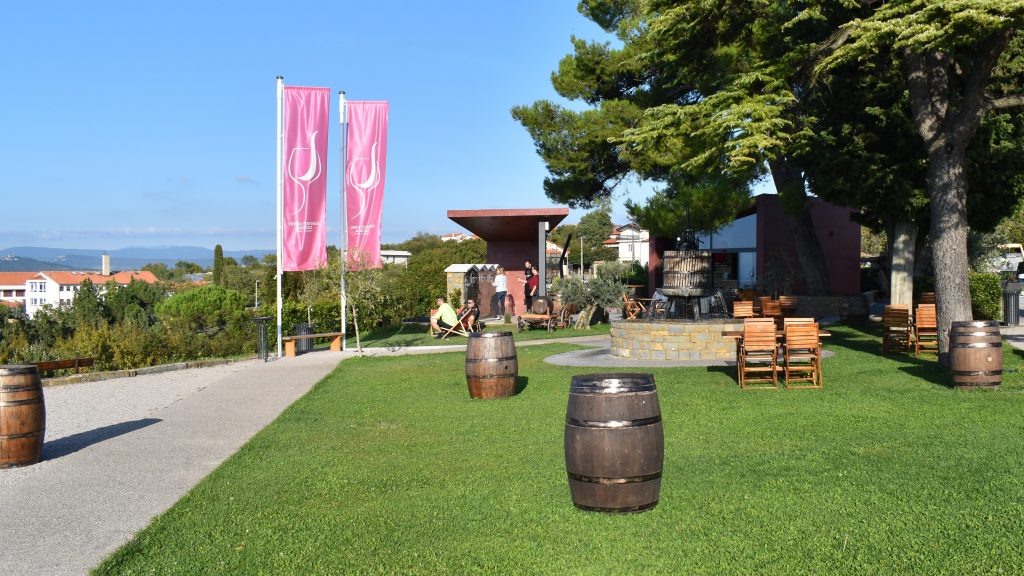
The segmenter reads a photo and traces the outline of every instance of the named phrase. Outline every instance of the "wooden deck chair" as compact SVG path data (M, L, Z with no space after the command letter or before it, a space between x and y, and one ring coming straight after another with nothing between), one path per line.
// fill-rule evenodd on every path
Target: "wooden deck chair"
M935 304L935 292L923 292L920 296L919 304Z
M783 325L782 321L783 317L780 300L762 299L762 307L761 316L768 318L773 318L775 321L778 329L782 329Z
M936 308L935 304L919 304L916 309L915 320L915 356L919 355L922 348L929 350L933 350L938 355L938 334L937 327Z
M775 322L771 319L748 319L744 321L743 337L737 347L737 368L739 384L742 389L778 389L778 371ZM750 383L760 383L768 385L751 386Z
M883 316L882 327L882 355L891 350L909 351L912 347L913 330L910 316L909 305L886 305Z
M440 340L446 339L450 335L454 333L462 336L467 337L472 330L467 328L470 311L466 310L461 313L456 323L449 328L442 329Z
M797 298L793 296L780 295L779 299L782 315L786 317L795 315L797 307Z
M821 368L821 345L818 333L818 324L813 322L790 322L785 325L783 352L784 375L786 388L823 388L823 380ZM809 384L795 384L799 382L804 382Z
M754 317L753 302L751 301L743 301L737 300L733 302L733 318L750 318Z
M643 315L646 311L644 304L635 298L630 297L627 293L623 293L623 316L629 319L635 319Z

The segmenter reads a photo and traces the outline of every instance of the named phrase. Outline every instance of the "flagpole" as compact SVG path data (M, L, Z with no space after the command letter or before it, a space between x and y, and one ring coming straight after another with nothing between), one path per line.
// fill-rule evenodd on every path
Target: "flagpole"
M345 275L347 267L347 229L348 231L346 196L347 164L347 136L345 92L339 90L339 113L341 129L341 141L342 145L341 156L341 173L342 177L341 190L342 221L340 246L341 250L341 332L345 331L347 323L347 313L346 309L347 303ZM342 351L347 351L347 338L342 337Z
M282 165L283 161L282 151L283 145L283 76L277 76L277 112L276 116L277 130L276 202L277 221L276 226L276 249L277 254L276 263L277 267L276 282L277 299L276 304L277 320L276 331L277 357L282 358L282 253L283 245L282 241L283 183Z

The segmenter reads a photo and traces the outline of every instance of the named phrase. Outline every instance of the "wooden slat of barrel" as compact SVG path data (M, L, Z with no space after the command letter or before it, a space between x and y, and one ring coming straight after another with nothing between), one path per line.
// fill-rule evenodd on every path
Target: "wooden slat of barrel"
M466 378L470 396L477 399L492 399L513 396L515 392L518 370L518 364L514 338L512 332L499 332L495 333L473 333L469 335L466 356Z
M664 438L659 405L653 376L649 374L625 373L609 373L573 376L567 410L564 442L567 473L572 498L575 505L584 510L612 512L636 512L653 508L658 503L664 454Z
M991 321L976 321L974 322L953 322L950 331L950 362L955 387L959 389L991 388L995 389L1000 386L1003 366L1002 342L998 323Z
M710 284L711 268L711 253L706 251L665 251L663 258L664 286L671 288L701 288L706 287Z
M36 365L5 365L0 367L0 468L23 466L37 463L41 458L45 428L45 409L41 382Z

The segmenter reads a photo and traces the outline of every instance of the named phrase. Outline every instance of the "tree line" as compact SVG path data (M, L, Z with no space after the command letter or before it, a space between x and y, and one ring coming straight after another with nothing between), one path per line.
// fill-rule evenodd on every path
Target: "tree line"
M197 264L181 261L172 267L158 263L144 266L160 280L155 285L136 280L121 288L112 282L100 287L85 279L68 306L42 308L29 320L23 309L0 307L0 365L84 357L94 358L97 370L127 369L202 358L250 355L256 350L255 316L276 317L276 256L228 258L217 245L213 266L207 271ZM357 321L362 330L395 324L405 318L427 314L436 296L446 295L445 268L454 263L485 263L487 245L481 240L442 243L439 236L421 233L408 241L384 247L411 251L407 266L386 264L380 269L347 272L348 311L346 332L351 334ZM341 254L335 246L328 247L329 267L309 272L285 272L282 278L282 321L284 334L294 334L296 323L314 323L318 331L340 331Z

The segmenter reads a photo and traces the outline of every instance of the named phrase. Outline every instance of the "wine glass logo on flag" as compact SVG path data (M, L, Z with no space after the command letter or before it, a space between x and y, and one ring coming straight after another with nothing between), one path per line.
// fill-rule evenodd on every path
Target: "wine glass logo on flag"
M372 145L369 157L353 157L349 164L347 177L349 185L358 191L360 203L358 210L348 218L355 219L363 215L369 204L366 197L370 191L377 187L381 179L378 156L379 141L375 141Z
M307 205L310 184L318 180L322 173L322 165L316 146L316 139L319 131L313 131L309 136L308 147L295 147L290 150L287 166L288 177L298 186L302 193L301 198L295 210L289 213L290 216L300 213Z

